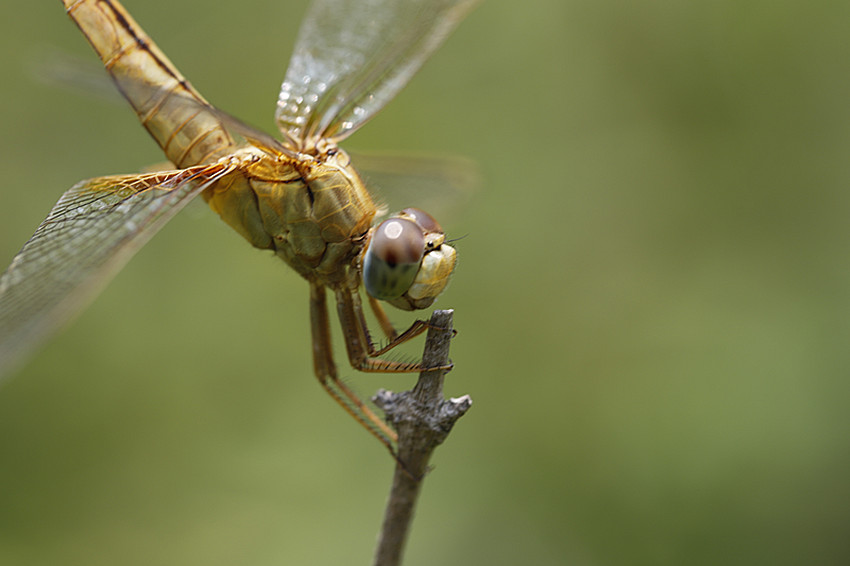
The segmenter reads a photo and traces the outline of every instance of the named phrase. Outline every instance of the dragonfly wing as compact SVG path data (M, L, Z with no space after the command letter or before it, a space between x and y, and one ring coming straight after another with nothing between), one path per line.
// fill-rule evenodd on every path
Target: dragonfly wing
M375 152L346 149L373 196L388 207L388 212L400 210L414 203L420 208L439 218L444 228L449 228L459 215L468 210L468 206L481 186L483 174L478 164L471 159L455 155L440 155L397 152Z
M0 376L9 371L41 342L85 308L88 304L139 248L193 197L231 170L221 165L209 165L174 171L128 176L108 176L82 181L65 193L0 278Z
M302 25L277 103L276 120L282 133L300 149L310 149L322 138L340 141L360 127L397 94L478 0L314 0Z

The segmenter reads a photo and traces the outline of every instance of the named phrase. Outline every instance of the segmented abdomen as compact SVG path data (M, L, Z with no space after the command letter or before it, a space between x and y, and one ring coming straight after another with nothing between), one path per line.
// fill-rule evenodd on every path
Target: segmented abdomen
M106 0L63 0L67 12L79 27L99 56L121 92L130 103L144 126L159 144L171 162L181 168L211 161L233 150L234 141L203 98L183 77L170 61L156 46L120 4Z

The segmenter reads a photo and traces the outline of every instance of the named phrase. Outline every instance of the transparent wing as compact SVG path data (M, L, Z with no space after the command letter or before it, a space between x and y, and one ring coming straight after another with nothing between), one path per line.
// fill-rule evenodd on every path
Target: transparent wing
M166 172L128 176L109 176L82 181L64 194L0 278L0 377L45 339L83 309L141 246L169 219L202 190L232 170L222 165L211 165Z
M465 212L481 186L483 173L476 162L467 158L455 155L418 154L406 152L385 152L363 151L348 148L347 151L374 198L378 198L387 208L386 212L395 212L410 205L425 210L439 219L444 228L451 229L453 223Z
M360 127L395 96L478 0L314 0L303 22L277 104L276 120L282 133L299 150L311 149L323 137L339 142Z

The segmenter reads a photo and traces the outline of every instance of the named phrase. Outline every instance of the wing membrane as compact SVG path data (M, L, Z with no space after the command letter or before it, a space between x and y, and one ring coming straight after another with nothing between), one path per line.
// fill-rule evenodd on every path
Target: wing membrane
M468 210L468 206L482 182L482 173L477 163L470 159L454 155L438 155L397 152L365 152L347 149L361 176L366 182L373 197L382 200L388 207L388 211L397 211L415 202L418 208L425 210L439 219L444 228L451 228L453 221L459 220L458 215Z
M303 22L277 104L276 120L281 131L299 150L309 150L322 138L340 141L360 127L397 94L478 0L314 0Z
M205 188L231 171L223 165L209 165L174 171L128 176L108 176L82 181L65 193L0 278L0 377L40 342L82 310L141 246L190 200Z

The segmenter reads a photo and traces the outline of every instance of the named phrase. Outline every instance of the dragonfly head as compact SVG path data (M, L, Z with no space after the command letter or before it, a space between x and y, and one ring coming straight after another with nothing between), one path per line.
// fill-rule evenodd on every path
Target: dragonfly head
M374 230L365 253L363 264L363 281L368 294L375 298L386 301L400 309L409 311L429 307L446 286L456 264L456 251L445 242L445 234L435 219L423 211L413 208L408 208L383 222Z

